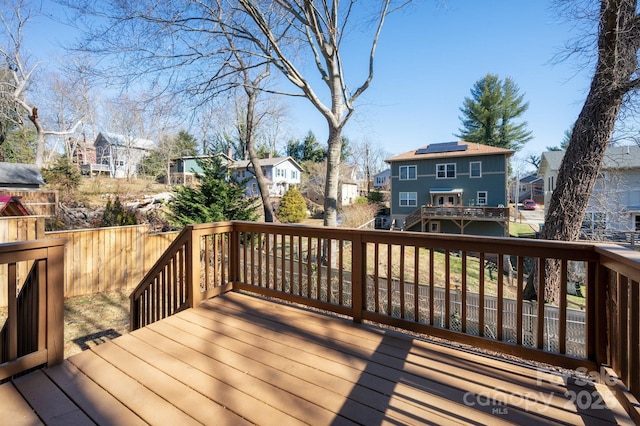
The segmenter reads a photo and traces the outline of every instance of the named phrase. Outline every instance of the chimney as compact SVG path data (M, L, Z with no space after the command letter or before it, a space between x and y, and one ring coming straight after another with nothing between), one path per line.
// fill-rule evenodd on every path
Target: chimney
M227 156L231 159L233 159L232 149L230 146L227 151Z

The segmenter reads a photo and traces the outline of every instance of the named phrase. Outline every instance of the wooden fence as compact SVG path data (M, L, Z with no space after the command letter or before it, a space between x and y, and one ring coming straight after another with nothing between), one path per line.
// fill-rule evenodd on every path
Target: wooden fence
M0 191L0 195L9 195L21 197L20 201L30 213L31 215L54 216L57 214L58 204L58 191L32 190L22 190L2 189Z
M101 292L127 291L135 287L174 239L178 232L150 234L148 225L144 225L51 232L44 232L43 218L23 217L25 218L5 218L0 221L0 243L33 240L43 238L66 238L65 255L65 284L64 297L86 295ZM0 306L7 306L7 291L0 291ZM26 276L27 269L18 272L18 276ZM6 273L1 267L0 278Z
M45 238L45 218L41 216L26 216L24 217L0 217L0 243L19 242Z

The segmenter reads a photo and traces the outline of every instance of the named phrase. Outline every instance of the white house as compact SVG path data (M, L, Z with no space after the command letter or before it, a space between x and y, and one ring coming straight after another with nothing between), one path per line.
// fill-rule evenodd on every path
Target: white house
M275 158L260 159L260 165L268 185L270 197L282 197L291 185L299 186L301 182L302 167L291 157L275 157ZM229 163L229 168L237 179L241 180L248 179L245 195L250 196L257 196L260 194L257 181L252 170L253 166L249 160L240 160Z
M152 150L155 148L155 143L150 140L131 137L123 135L105 132L98 133L98 135L94 144L96 151L96 164L107 169L111 177L116 178L127 178L137 176L138 166L143 158Z
M640 146L612 146L607 148L601 170L590 198L583 224L583 230L591 233L601 231L640 231ZM542 154L538 175L544 179L544 198L547 205L556 186L558 171L565 151L549 151Z
M373 176L373 185L376 190L382 190L380 189L388 190L390 187L391 169L389 168L382 171L377 174Z

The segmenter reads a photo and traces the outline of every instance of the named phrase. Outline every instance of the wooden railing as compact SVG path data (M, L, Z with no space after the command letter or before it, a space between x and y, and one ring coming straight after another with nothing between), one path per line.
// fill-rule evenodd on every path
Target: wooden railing
M618 385L637 398L640 393L639 324L640 300L639 296L640 254L615 245L436 234L296 226L241 222L189 226L185 229L160 261L131 296L132 327L136 328L162 318L188 306L196 306L202 299L231 290L247 291L349 316L356 322L371 321L532 360L574 369L579 367L597 373L602 365L610 366ZM523 300L528 279L538 287L537 296L532 300ZM567 296L565 289L577 287L582 296ZM584 306L584 312L574 316L571 306ZM556 265L555 280L550 274L548 265ZM556 303L546 303L554 293L559 295Z
M64 277L64 240L57 239L15 243L0 244L0 268L6 270L5 278L0 285L0 291L7 293L8 306L2 308L6 314L0 336L0 382L22 372L43 365L54 365L62 362L64 355L63 329L64 321L64 303L63 299ZM19 272L22 269L31 271L22 278ZM29 264L28 268L21 268L23 264Z
M497 221L509 220L509 208L505 207L464 206L422 206L405 217L404 229L410 229L422 220L429 219L459 219L474 220Z

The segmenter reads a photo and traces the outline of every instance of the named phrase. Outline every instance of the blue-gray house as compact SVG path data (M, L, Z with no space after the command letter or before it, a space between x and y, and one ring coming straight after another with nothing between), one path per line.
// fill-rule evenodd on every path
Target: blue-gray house
M389 158L385 161L391 165L391 218L396 227L413 231L502 236L508 235L509 210L508 205L508 165L510 157L515 151L469 142L460 141L456 142L436 143Z

